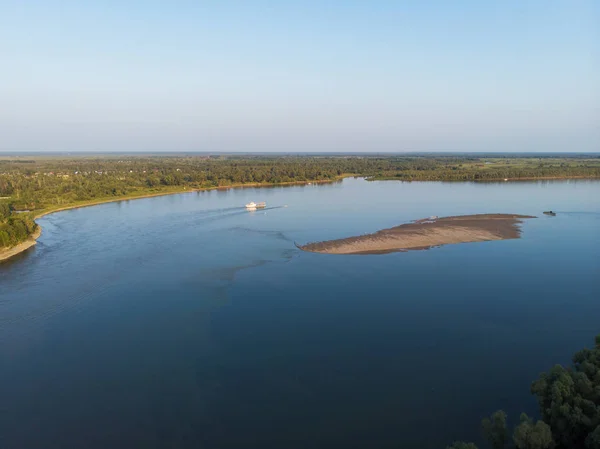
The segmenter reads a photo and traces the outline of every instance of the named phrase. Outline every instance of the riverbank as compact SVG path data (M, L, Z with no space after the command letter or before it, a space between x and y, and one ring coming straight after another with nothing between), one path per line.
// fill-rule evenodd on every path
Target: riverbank
M227 186L219 186L204 188L195 188L183 187L179 189L174 189L166 191L152 192L145 192L118 197L102 198L94 200L86 201L48 208L35 213L34 220L36 220L50 214L58 212L110 203L177 194L192 192L216 190L225 190L233 188L251 188L274 187L292 185L320 184L337 182L347 177L356 176L353 174L344 174L334 179L328 180L297 181L280 183L258 183L234 184ZM42 232L41 226L38 223L37 230L28 239L12 247L4 249L0 249L0 263L9 259L27 250L35 245Z
M493 178L485 179L409 179L392 176L387 176L378 177L377 176L364 178L368 181L390 181L413 182L441 182L458 183L465 182L484 183L507 182L517 182L521 181L528 182L532 181L555 180L596 180L600 179L600 176L554 176L532 177Z
M36 230L27 240L7 249L0 250L0 263L21 253L27 250L33 246L37 244L37 239L40 237L42 230L39 224Z
M440 218L434 217L413 222L382 230L372 234L314 243L297 246L303 251L331 254L383 254L393 252L428 249L439 245L511 239L520 238L520 225L523 219L537 218L533 216L510 214L481 214L477 215L456 216Z

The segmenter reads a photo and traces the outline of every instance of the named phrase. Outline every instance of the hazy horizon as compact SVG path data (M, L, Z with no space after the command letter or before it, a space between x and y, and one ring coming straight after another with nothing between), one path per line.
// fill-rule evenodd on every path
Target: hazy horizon
M187 151L171 150L71 150L0 150L0 155L5 157L32 156L83 156L106 155L123 156L127 155L142 156L163 156L213 155L226 156L230 155L271 156L372 156L468 156L493 157L499 156L516 157L558 157L562 156L569 157L600 157L600 151L463 151L451 150L399 151L321 151L314 150L302 151L225 151L191 150Z
M181 152L267 153L536 152L583 153L600 151L600 30L600 4L593 1L511 1L482 4L470 1L421 3L316 1L285 3L226 1L210 4L183 0L169 3L110 0L97 4L50 0L21 3L0 0L0 43L3 65L0 88L0 152Z

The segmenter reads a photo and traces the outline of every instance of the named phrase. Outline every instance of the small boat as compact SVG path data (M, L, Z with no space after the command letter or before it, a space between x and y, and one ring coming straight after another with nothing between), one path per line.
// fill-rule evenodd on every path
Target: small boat
M556 213L553 211L544 211L543 214L552 216L556 216Z
M251 202L245 205L246 209L252 210L254 209L261 208L265 208L266 206L266 202L261 202L257 203L253 202Z

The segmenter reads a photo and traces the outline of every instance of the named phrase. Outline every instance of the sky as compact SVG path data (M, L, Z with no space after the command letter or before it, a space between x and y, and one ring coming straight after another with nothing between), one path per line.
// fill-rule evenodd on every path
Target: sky
M600 151L600 2L596 0L411 1L353 0L244 1L156 0L0 0L0 151L302 151L392 152L413 151Z

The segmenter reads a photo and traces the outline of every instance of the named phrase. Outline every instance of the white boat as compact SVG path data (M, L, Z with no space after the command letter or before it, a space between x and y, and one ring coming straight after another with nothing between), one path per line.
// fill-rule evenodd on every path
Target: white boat
M250 210L256 209L259 208L265 208L266 206L266 202L261 202L257 203L253 202L251 202L247 204L246 203L245 207Z

